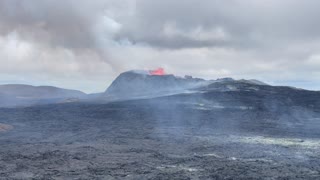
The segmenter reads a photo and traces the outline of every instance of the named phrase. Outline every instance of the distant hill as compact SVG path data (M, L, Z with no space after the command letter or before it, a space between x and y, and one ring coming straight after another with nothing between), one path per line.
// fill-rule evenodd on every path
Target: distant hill
M49 86L36 86L17 84L8 84L6 85L0 85L0 106L10 107L11 106L22 106L38 104L44 104L62 102L66 99L74 98L78 99L79 98L83 98L87 95L81 91L65 89Z

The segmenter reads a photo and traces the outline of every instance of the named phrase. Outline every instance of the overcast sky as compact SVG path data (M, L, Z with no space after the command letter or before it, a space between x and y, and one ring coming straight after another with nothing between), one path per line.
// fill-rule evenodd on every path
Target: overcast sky
M37 85L50 85L81 90L87 92L103 92L116 76L121 72L133 69L153 69L162 66L167 72L182 76L186 74L209 79L225 77L252 79L258 79L274 85L287 85L310 89L320 90L320 0L313 0L179 0L0 0L0 84L13 83L19 83Z

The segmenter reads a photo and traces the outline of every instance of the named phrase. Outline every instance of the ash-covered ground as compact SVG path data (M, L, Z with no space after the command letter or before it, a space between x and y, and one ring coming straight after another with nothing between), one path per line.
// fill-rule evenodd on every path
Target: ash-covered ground
M304 92L304 96L295 91L297 93L264 93L240 91L226 92L213 92L177 95L159 98L108 103L71 103L46 105L22 108L0 108L0 179L138 179L283 179L320 179L320 123L319 108L318 94Z

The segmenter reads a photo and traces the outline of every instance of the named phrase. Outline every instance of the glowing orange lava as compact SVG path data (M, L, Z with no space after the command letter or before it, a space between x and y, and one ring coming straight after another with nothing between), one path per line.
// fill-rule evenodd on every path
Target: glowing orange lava
M156 75L161 76L165 75L165 72L163 68L159 68L155 70L151 70L149 71L150 75Z

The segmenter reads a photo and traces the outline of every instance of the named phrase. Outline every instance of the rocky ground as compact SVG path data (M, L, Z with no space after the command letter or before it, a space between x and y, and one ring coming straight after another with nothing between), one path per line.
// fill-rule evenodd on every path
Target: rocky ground
M226 104L211 104L204 101L195 100L181 101L161 100L156 99L103 104L72 103L21 108L0 109L0 123L2 129L0 133L0 179L138 179L271 179L320 179L320 141L319 137L317 114L298 115L313 124L306 126L297 119L297 115L291 116L283 112L276 116L270 111L255 107L236 104L232 106Z

